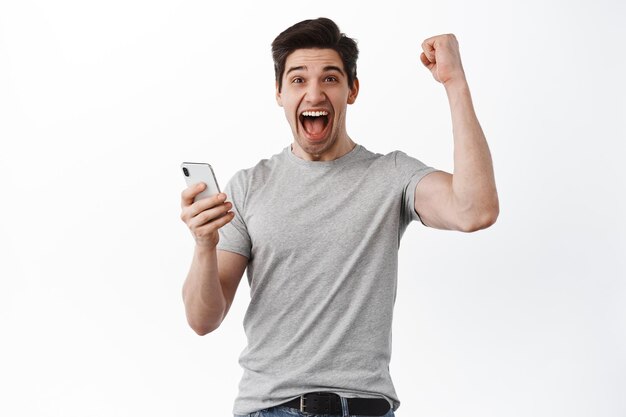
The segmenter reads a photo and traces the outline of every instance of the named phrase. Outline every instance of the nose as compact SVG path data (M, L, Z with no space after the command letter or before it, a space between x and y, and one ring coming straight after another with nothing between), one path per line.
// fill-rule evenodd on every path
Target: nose
M307 87L305 95L305 100L313 104L324 102L326 99L326 97L322 83L314 82L310 82Z

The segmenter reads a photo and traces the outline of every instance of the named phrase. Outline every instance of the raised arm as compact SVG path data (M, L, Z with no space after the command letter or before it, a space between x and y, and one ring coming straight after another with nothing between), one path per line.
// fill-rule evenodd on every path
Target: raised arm
M433 228L471 232L489 227L496 221L499 213L499 205L491 156L486 139L476 116L461 61L457 39L453 34L434 36L425 40L422 45L424 51L420 57L421 61L432 73L435 80L443 84L447 94L451 112L454 143L454 173L435 172L428 175L419 182L415 191L415 209L423 223Z

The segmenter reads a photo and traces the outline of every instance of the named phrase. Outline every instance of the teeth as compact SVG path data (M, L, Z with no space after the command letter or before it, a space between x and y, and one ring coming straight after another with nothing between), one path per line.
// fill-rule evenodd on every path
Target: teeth
M327 116L329 112L325 111L306 111L302 113L303 116L316 117L323 116Z

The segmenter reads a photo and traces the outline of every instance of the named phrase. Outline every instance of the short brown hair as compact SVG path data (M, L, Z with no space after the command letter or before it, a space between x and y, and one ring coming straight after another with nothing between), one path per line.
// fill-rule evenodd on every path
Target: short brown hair
M279 93L282 87L282 79L285 69L285 63L288 55L298 49L317 48L326 48L335 50L341 58L348 78L348 84L351 89L356 78L356 63L358 56L358 48L355 40L341 33L337 25L331 20L327 18L320 18L313 20L305 20L295 24L278 35L272 43L272 53L276 78Z

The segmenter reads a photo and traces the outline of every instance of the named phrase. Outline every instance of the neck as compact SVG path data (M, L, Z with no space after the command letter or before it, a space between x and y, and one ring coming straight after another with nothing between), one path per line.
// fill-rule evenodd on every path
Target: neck
M291 150L294 155L301 159L311 161L329 161L337 159L352 151L356 145L347 135L344 139L337 142L331 148L318 153L310 153L305 150L295 141L291 144Z

